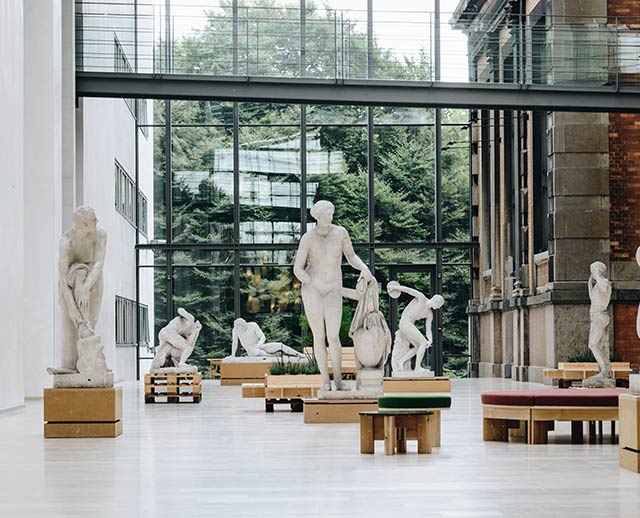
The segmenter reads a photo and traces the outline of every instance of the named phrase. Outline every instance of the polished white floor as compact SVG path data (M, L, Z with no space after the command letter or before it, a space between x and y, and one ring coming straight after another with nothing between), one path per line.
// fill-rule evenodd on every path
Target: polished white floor
M207 380L201 405L144 405L141 385L126 383L124 434L118 439L45 440L42 435L42 401L29 401L24 409L0 415L0 518L29 517L206 517L299 518L307 516L340 517L578 517L640 517L640 475L618 468L616 445L570 445L569 427L563 424L546 445L528 446L522 443L483 443L479 392L489 389L534 386L501 380L454 380L452 409L443 415L442 447L430 455L417 455L413 443L407 455L383 456L381 443L374 456L359 454L359 425L303 425L302 414L292 414L284 409L266 415L261 400L242 400L239 387L223 387Z

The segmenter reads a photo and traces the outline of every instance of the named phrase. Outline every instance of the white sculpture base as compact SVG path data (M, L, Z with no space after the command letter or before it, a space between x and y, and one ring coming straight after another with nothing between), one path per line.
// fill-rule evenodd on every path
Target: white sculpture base
M237 357L228 356L228 357L223 358L221 363L276 363L280 361L287 363L307 363L309 359L305 358L289 357L285 356L281 358L280 356L276 357L265 356Z
M583 380L582 386L585 388L616 388L616 380L611 378L597 377L592 378L588 378Z
M54 372L50 372L54 377L53 384L55 388L112 388L114 385L114 376L113 372L101 373L97 374L77 373L59 374Z
M629 388L631 393L635 395L640 395L640 374L630 374L629 377Z
M374 398L383 394L383 387L384 373L383 369L367 368L363 368L358 371L356 377L356 391L371 394L375 394Z
M417 371L413 370L406 371L392 371L392 378L430 378L435 376L434 371L428 370L421 370Z
M150 370L150 374L190 374L198 372L198 367L191 365L187 365L180 367L164 367Z

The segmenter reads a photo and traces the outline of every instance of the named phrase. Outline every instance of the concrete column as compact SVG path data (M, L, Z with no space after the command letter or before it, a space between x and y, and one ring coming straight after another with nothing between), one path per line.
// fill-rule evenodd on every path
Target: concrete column
M59 0L61 4L62 17L61 52L61 58L62 74L61 78L62 94L62 228L65 230L71 226L73 213L76 207L82 205L82 197L76 198L77 193L81 193L82 189L78 188L76 176L76 132L75 127L76 121L75 56L75 0Z
M3 371L0 377L0 411L22 406L24 401L23 348L25 343L23 319L23 296L24 254L23 242L24 230L22 215L24 205L23 184L23 0L5 0L0 3L0 62L2 66L0 77L0 153L2 159L2 187L0 191L0 238L3 248L0 258L0 270L2 277L2 296L0 300L0 324L3 334L0 343L0 352L3 362Z
M51 378L46 371L46 367L54 365L57 317L57 272L58 242L61 232L62 184L62 161L61 28L61 0L45 2L37 0L24 0L24 7L24 133L24 263L25 267L24 290L24 325L23 333L25 392L26 397L41 397L43 388L50 385Z

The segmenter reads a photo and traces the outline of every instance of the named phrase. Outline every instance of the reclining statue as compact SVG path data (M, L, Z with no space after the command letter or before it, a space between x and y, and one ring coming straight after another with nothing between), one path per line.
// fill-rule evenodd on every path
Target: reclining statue
M239 342L247 353L248 357L278 357L285 356L299 358L306 358L305 355L296 351L292 348L279 342L266 342L265 335L257 323L253 322L246 322L243 318L239 318L234 321L234 325L232 333L232 348L231 357L236 357Z
M444 303L444 298L437 294L430 299L419 291L401 285L395 281L390 281L387 285L387 291L392 298L398 298L402 292L406 293L414 297L402 313L395 337L391 360L393 373L411 372L411 359L415 356L415 366L413 372L424 374L430 372L422 367L422 362L427 349L432 346L433 338L432 331L433 309L440 309ZM426 319L426 336L423 335L415 325L416 320Z
M196 341L202 328L202 324L183 308L178 308L178 315L159 331L158 336L159 345L156 349L155 356L151 364L150 373L188 373L197 372L197 367L186 363L194 349Z

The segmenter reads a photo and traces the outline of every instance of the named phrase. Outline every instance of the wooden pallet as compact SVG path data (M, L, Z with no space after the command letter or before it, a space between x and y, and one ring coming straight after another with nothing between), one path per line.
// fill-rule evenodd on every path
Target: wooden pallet
M290 405L291 412L299 413L303 412L304 406L303 400L299 398L265 398L265 412L274 412L274 405L279 404L286 404Z
M200 373L186 374L145 374L145 403L200 403L202 396L202 387L201 383L202 377Z

